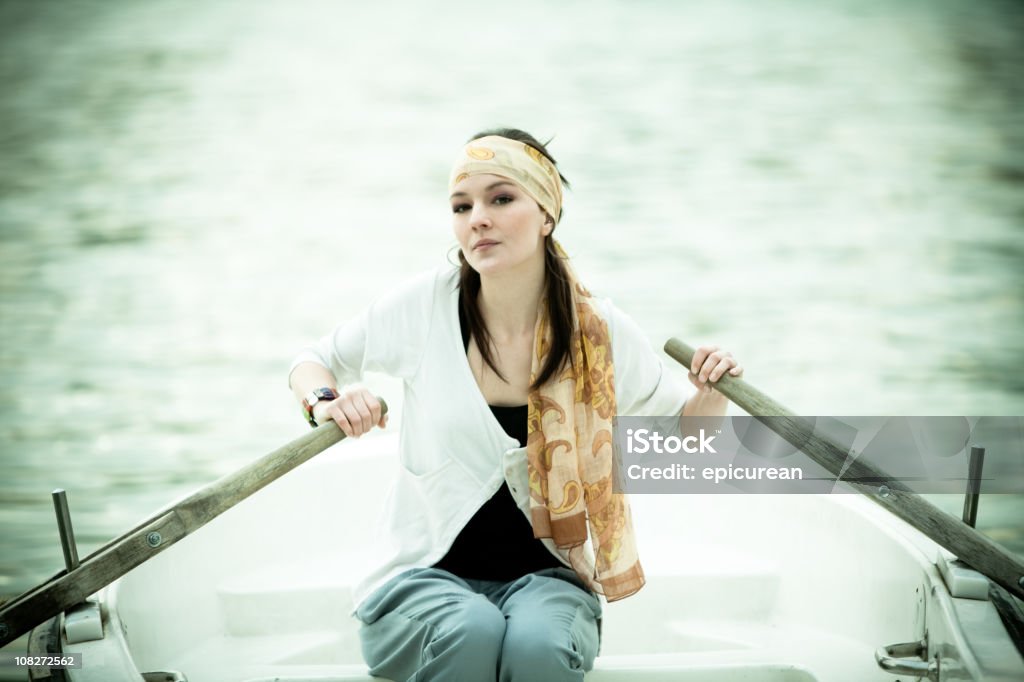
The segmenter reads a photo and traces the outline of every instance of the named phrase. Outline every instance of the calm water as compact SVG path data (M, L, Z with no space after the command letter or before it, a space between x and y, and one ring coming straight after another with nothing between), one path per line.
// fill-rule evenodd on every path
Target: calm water
M516 125L546 138L573 186L558 233L590 287L632 314L659 348L668 337L726 345L745 363L749 381L804 414L1024 414L1024 7L1015 2L724 2L530 2L488 16L476 3L107 2L0 4L0 594L20 593L63 566L48 493L67 488L82 556L168 501L303 433L304 427L286 385L285 369L298 346L355 312L392 281L444 261L453 245L445 197L448 164L466 136L491 125ZM1024 496L987 495L979 512L986 534L1024 553ZM396 387L375 382L394 401ZM961 501L939 501L957 514Z

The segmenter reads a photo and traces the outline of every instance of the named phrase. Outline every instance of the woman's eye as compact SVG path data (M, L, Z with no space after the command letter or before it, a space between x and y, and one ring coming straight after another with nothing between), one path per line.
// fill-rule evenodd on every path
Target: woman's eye
M463 203L459 204L453 205L452 209L453 213L460 213L471 208L468 204Z
M513 201L513 197L509 195L499 195L494 198L494 202L498 204L504 204L509 203Z

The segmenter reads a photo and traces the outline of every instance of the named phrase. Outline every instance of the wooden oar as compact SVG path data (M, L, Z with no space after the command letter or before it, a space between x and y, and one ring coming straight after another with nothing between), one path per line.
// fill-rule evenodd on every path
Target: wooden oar
M829 439L813 433L808 423L742 379L732 377L725 373L714 387L736 404L834 475L908 523L1019 598L1024 598L1024 562L970 526L940 510L893 477L865 462L855 460L843 469L848 453ZM680 340L672 338L664 346L665 352L689 370L695 351ZM858 485L858 481L885 481L886 494L880 494L879 485Z
M264 487L332 445L344 439L345 435L333 420L299 438L202 488L184 500L155 514L131 530L106 544L81 561L77 568L70 571L64 570L42 584L26 592L0 607L0 646L6 645L35 626L83 601L90 595L161 552ZM382 415L387 413L387 404L381 399Z

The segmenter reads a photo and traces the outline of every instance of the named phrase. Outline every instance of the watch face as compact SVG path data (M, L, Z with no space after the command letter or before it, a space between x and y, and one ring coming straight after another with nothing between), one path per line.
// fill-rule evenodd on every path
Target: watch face
M311 401L311 405L320 400L334 400L338 395L332 390L328 388L322 388L314 391L312 395L314 396L314 401Z

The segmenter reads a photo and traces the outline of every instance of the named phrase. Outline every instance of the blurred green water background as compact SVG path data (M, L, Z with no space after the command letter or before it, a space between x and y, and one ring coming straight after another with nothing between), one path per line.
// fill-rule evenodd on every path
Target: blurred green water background
M1024 4L941 0L810 2L527 2L492 10L472 2L0 2L0 596L18 594L62 568L49 492L67 488L82 557L167 502L302 434L305 427L285 385L285 371L295 350L361 308L386 284L454 257L445 193L448 167L462 141L480 128L513 124L546 139L573 186L558 234L590 287L632 314L659 348L669 336L721 343L743 361L750 381L802 414L1024 415ZM985 495L979 508L981 530L1017 553L1024 553L1024 495ZM934 500L959 516L958 495Z

